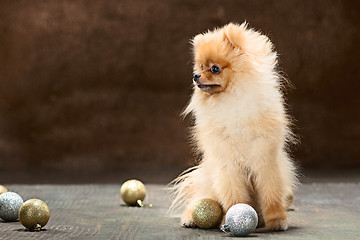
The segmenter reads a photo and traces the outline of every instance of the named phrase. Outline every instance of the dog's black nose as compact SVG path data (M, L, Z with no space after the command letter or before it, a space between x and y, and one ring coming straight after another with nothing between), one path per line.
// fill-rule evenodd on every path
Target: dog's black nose
M193 78L196 83L201 76L201 74L194 74Z

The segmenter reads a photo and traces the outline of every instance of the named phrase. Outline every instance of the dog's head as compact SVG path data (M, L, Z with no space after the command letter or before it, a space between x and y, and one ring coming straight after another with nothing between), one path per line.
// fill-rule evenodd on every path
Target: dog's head
M193 81L197 88L206 93L211 95L223 92L235 81L239 81L238 74L245 73L250 73L268 56L272 55L272 45L267 37L251 29L248 29L246 23L239 25L230 23L219 29L195 36L193 40L194 66L194 70ZM275 59L271 60L276 62Z

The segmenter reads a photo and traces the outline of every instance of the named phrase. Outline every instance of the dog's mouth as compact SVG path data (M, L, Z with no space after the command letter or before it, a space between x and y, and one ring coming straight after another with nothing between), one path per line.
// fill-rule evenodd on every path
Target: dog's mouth
M197 84L197 87L201 89L208 89L220 87L222 85L216 84Z

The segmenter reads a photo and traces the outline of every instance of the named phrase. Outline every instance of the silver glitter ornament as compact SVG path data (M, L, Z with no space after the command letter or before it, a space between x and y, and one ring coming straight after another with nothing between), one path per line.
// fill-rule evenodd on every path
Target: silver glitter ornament
M16 221L18 218L19 209L23 203L23 200L21 196L14 192L6 192L0 195L0 218L4 220L5 221Z
M256 228L258 223L258 217L256 211L250 206L246 204L242 204L240 203L231 207L226 214L225 220L225 224L221 226L221 230L225 232L230 233L237 236L246 236L253 232Z

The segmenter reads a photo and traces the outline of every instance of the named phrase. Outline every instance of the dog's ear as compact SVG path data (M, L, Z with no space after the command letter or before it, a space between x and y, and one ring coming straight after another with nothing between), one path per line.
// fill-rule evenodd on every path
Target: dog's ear
M223 35L224 41L225 41L231 46L235 49L243 50L243 48L242 44L244 41L244 30L243 25L247 23L245 23L241 25L240 26L232 23L230 23L224 27L224 31Z
M203 34L200 34L196 35L192 40L191 38L191 43L193 46L193 52L195 52L197 48L204 40L204 36Z
M235 49L239 49L243 53L251 55L266 55L272 52L273 47L269 39L265 36L254 30L249 28L247 23L245 22L240 25L231 23L224 27L224 40L231 46Z

